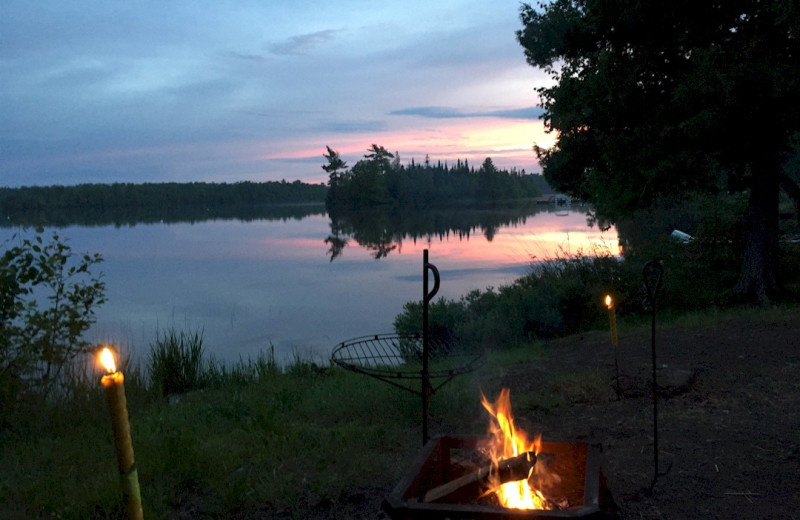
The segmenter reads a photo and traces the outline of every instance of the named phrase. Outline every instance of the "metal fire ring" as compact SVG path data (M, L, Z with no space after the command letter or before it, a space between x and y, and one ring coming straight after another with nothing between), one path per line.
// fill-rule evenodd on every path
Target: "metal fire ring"
M331 360L342 368L373 377L421 396L421 387L419 383L423 376L421 369L423 353L423 335L376 334L354 338L341 343L334 348L331 355ZM429 376L431 390L435 391L458 375L473 371L482 366L485 360L483 352L464 352L429 337L428 354L430 359Z

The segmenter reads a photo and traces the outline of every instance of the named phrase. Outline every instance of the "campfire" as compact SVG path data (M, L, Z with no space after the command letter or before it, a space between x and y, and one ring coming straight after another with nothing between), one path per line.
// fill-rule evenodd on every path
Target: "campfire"
M384 509L393 520L410 520L416 518L450 519L463 518L534 518L538 519L584 517L592 517L599 513L602 479L600 469L600 446L577 442L559 442L543 440L540 435L533 437L515 425L510 402L510 392L505 388L494 404L482 395L482 404L491 416L489 435L477 437L446 436L437 438L427 443L417 460L384 502Z
M494 419L490 424L490 433L493 440L489 444L489 455L491 462L488 482L490 487L486 494L495 493L500 505L507 508L524 509L540 509L547 510L556 508L556 502L545 497L542 490L560 482L558 475L550 471L544 462L537 464L541 450L541 433L533 441L529 441L527 433L515 427L510 400L510 390L503 389L495 404L491 403L482 395L482 404ZM521 459L530 463L528 470L524 475L512 475L519 478L504 478L504 472L499 471L501 467L506 467L510 462Z

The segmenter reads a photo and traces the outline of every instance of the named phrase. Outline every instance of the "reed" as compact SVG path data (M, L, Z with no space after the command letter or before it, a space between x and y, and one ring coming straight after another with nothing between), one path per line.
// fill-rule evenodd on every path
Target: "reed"
M208 362L204 357L202 330L191 333L172 328L162 333L158 332L156 341L151 346L148 367L151 386L159 392L164 397L174 394L178 394L202 388L206 385L209 373Z

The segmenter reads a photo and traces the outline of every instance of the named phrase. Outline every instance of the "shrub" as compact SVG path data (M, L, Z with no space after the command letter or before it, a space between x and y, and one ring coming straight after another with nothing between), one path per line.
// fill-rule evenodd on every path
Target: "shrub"
M429 324L431 337L438 340L450 340L457 344L494 348L512 346L534 339L549 338L591 328L603 320L602 299L607 292L613 292L616 299L630 291L632 277L624 271L623 264L606 250L594 251L596 256L576 255L562 257L536 265L529 274L506 286L472 291L458 301L440 299L430 305ZM417 334L421 329L421 302L408 302L393 323L398 334Z
M731 291L738 278L744 242L746 200L736 195L692 198L672 208L651 210L634 215L631 219L617 225L620 235L620 242L624 243L626 269L641 280L641 271L646 262L653 259L662 259L664 267L663 290L659 296L659 307L677 309L683 311L730 304ZM670 239L670 233L676 228L688 233L693 237L687 244Z
M42 228L38 228L32 238L20 238L18 244L7 248L0 259L0 401L7 403L18 399L24 391L31 389L47 392L55 385L62 383L65 367L69 367L78 355L89 351L94 347L81 337L95 320L95 308L105 302L105 285L100 275L94 276L90 270L103 261L99 254L77 256L63 238L54 233L49 241L44 241Z

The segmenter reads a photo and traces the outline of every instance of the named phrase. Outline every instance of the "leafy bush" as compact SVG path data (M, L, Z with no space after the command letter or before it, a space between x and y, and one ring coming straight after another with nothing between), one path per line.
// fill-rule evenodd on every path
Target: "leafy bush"
M38 228L32 238L15 237L17 244L7 248L0 259L0 402L14 402L27 390L34 389L46 392L62 381L64 373L77 356L94 348L82 336L95 320L95 308L105 302L105 285L100 275L94 276L90 270L103 260L99 254L77 256L63 238L54 233L49 241L45 241L43 228Z
M429 310L430 335L437 341L450 341L458 344L488 348L511 346L534 339L548 338L591 328L603 320L602 297L611 291L619 301L633 283L631 276L625 273L621 262L606 250L597 250L592 257L581 254L562 257L536 265L529 274L506 286L472 291L457 301L441 299L432 303ZM421 302L409 302L404 307L404 311L395 318L394 327L398 334L413 334L421 331Z
M742 253L744 245L746 202L742 196L732 195L713 197L695 197L668 209L664 208L642 212L617 225L620 235L620 241L624 244L626 269L641 279L641 271L646 262L653 259L662 259L664 267L663 291L659 294L659 307L684 311L731 304L732 290L738 278ZM686 244L670 239L670 233L677 228L691 235L692 239Z

